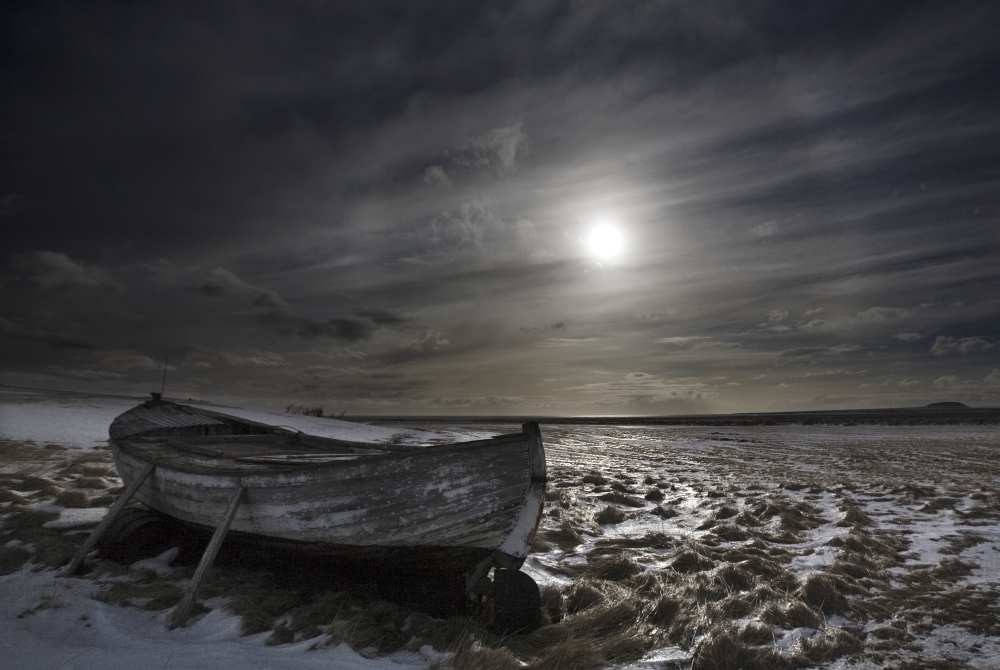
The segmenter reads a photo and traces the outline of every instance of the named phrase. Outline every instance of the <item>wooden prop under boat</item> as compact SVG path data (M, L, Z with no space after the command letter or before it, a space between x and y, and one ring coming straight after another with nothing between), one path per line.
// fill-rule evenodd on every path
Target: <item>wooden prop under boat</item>
M409 434L385 442L386 432L373 427L334 420L279 416L264 417L243 411L165 401L155 394L152 399L118 416L110 426L111 447L125 490L66 570L72 574L132 497L148 507L194 528L216 529L184 602L175 611L174 624L186 620L200 581L227 533L351 558L428 562L467 574L468 592L478 591L491 568L517 570L524 561L542 514L546 476L545 454L537 423L525 423L521 432L467 442L428 444ZM349 437L367 437L366 441L336 439L346 426Z

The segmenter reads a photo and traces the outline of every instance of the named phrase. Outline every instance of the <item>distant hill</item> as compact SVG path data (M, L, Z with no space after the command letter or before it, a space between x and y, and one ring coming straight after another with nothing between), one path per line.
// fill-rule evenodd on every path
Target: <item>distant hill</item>
M927 404L926 407L931 408L968 408L968 406L964 403L956 401L943 401L941 402L936 402Z

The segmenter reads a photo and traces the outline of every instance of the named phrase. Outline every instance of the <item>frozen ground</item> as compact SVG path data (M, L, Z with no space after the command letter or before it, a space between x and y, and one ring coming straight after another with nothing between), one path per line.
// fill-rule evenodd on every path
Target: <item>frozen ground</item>
M543 525L525 569L543 585L547 625L531 634L498 639L469 619L437 620L379 600L367 586L297 581L263 567L219 568L207 588L206 613L186 630L165 631L162 619L191 572L191 565L169 565L176 552L124 568L103 560L84 579L59 579L52 568L62 563L111 501L119 485L97 427L118 412L113 399L48 400L39 397L0 405L0 493L0 641L0 654L16 668L114 668L154 659L156 667L299 667L388 668L437 666L480 669L533 668L831 668L982 669L1000 667L1000 432L994 427L685 427L543 426L551 478ZM58 432L12 415L11 404L36 405L36 415L67 410Z

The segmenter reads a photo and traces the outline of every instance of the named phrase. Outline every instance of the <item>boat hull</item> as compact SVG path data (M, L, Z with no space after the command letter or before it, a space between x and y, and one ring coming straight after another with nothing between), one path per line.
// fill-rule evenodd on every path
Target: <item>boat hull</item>
M188 525L209 529L217 526L236 490L245 490L230 529L240 536L359 557L397 555L447 556L471 563L493 554L502 567L518 567L524 559L541 515L545 483L545 457L537 425L526 424L522 433L471 442L393 450L326 462L322 459L307 466L250 464L195 454L184 454L170 448L170 440L177 438L177 428L165 429L161 443L154 429L140 435L119 433L111 442L118 472L126 484L136 479L148 464L156 468L135 494L139 501Z

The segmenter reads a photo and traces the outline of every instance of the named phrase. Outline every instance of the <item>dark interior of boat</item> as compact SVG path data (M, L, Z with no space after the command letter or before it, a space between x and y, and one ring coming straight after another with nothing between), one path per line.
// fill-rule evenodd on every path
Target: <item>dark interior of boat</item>
M120 447L145 461L190 470L210 467L214 472L220 472L220 468L244 471L272 470L276 467L297 467L351 461L364 457L389 453L389 450L364 446L328 439L309 437L283 431L279 432L204 435L182 433L147 435L117 441Z

